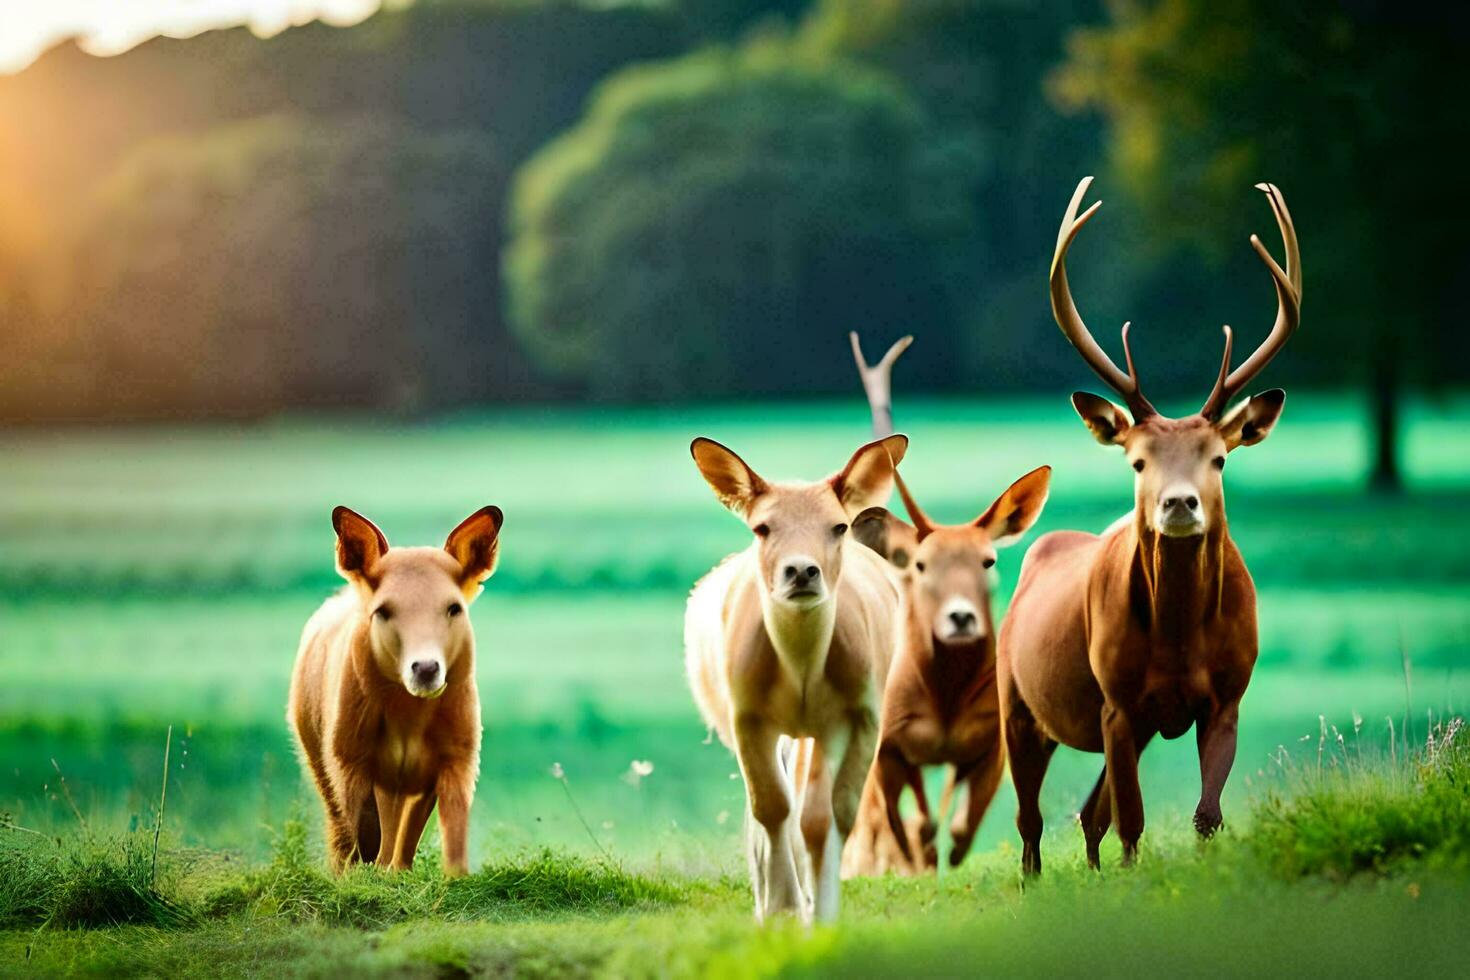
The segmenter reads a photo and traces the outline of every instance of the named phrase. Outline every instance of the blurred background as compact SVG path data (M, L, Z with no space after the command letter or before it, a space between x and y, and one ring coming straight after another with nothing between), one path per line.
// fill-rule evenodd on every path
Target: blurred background
M1457 188L1467 115L1448 96L1467 38L1465 13L1383 2L902 0L510 0L141 2L0 2L0 652L0 808L28 827L67 827L78 810L100 825L147 818L158 792L165 729L175 726L170 828L187 842L257 854L295 806L317 819L282 723L285 691L300 625L335 584L328 512L341 502L367 513L398 543L436 543L464 514L493 501L508 513L502 569L475 608L487 733L475 854L545 844L667 858L734 866L742 793L727 753L704 736L681 677L681 602L695 578L749 535L715 503L686 456L693 434L721 438L767 475L814 477L838 468L869 430L845 335L859 329L873 358L903 332L918 338L895 372L896 422L915 439L905 473L932 514L971 518L1012 479L1044 461L1056 467L1055 490L1038 530L1104 527L1129 505L1131 478L1121 459L1093 444L1065 401L1071 389L1100 387L1051 322L1044 280L1067 197L1084 174L1107 203L1071 252L1072 289L1099 340L1117 354L1116 326L1130 318L1144 383L1166 411L1193 412L1212 383L1226 321L1249 350L1269 329L1276 297L1246 239L1254 231L1279 255L1279 236L1255 181L1278 183L1295 215L1306 270L1304 327L1260 381L1291 391L1283 423L1268 443L1231 459L1231 524L1261 589L1262 663L1245 708L1236 796L1329 724L1376 741L1465 701L1470 616L1470 342L1457 289L1470 271ZM1145 756L1150 818L1183 819L1198 782L1192 739ZM1050 818L1074 812L1100 763L1069 755L1047 785ZM1005 796L985 826L986 847L1013 837ZM559 761L591 822L584 828L548 769ZM1023 546L1002 557L1002 603L1014 580Z

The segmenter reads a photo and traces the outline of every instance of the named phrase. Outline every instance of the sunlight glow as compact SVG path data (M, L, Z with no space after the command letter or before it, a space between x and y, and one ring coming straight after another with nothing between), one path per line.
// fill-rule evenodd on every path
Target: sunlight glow
M207 30L245 24L261 38L317 19L341 27L361 22L382 6L384 0L0 0L0 74L20 71L51 46L68 37L77 37L84 51L101 56L119 54L155 36L189 37Z

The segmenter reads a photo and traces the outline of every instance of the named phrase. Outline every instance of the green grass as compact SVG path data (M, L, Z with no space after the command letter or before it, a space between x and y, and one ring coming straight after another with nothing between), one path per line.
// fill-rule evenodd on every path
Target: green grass
M130 843L90 847L114 872L78 879L66 900L48 892L38 908L16 900L28 881L57 873L51 842L0 840L6 871L0 884L0 967L22 963L43 972L174 975L338 975L344 971L401 976L483 975L770 976L1059 975L1081 971L1113 977L1160 971L1247 976L1273 969L1312 975L1365 974L1392 969L1410 949L1417 970L1453 973L1470 948L1462 927L1470 849L1464 812L1470 745L1455 721L1438 728L1430 745L1389 757L1326 745L1321 769L1281 767L1246 816L1206 845L1196 841L1180 818L1149 830L1140 867L1120 871L1115 844L1105 847L1102 874L1084 868L1075 825L1048 834L1046 875L1021 888L1013 847L992 848L956 872L918 880L892 877L846 883L842 924L808 931L788 922L757 930L750 921L747 890L736 877L698 878L670 869L629 870L617 864L543 852L489 864L466 878L444 881L433 853L410 873L358 868L335 880L322 871L299 824L288 821L269 864L241 871L189 854L168 874L167 917L139 915L100 932L69 930L60 908L98 908L117 901L112 879L132 873ZM1393 859L1362 859L1370 837ZM1430 832L1407 848L1402 825ZM1363 812L1377 814L1379 834L1364 833ZM1446 805L1459 808L1427 824Z
M1361 493L1369 455L1360 404L1296 393L1268 443L1233 455L1226 473L1231 524L1260 590L1261 661L1243 707L1238 760L1225 797L1227 835L1201 850L1186 826L1199 786L1193 738L1152 745L1142 760L1148 859L1135 873L1086 874L1072 817L1100 768L1100 757L1059 751L1043 792L1049 876L1021 893L1007 780L963 870L939 880L852 882L839 930L751 929L739 837L744 794L728 751L706 738L682 679L681 615L689 584L749 534L716 504L687 457L688 439L706 433L734 446L767 476L814 476L836 469L868 434L860 403L732 406L656 411L521 410L412 424L290 420L262 425L0 431L0 813L55 842L0 830L0 972L169 975L524 974L1018 973L1259 972L1400 969L1405 947L1425 970L1456 967L1466 951L1451 926L1469 896L1464 770L1404 765L1403 740L1423 743L1430 718L1462 713L1470 696L1470 447L1470 401L1411 402L1403 445L1411 493L1391 498ZM336 585L328 513L339 502L369 513L396 543L433 543L474 507L495 502L507 511L502 567L473 609L487 734L470 839L476 875L448 885L436 874L436 832L412 874L325 876L317 798L300 776L282 714L300 625ZM901 403L900 424L915 440L904 471L927 508L944 520L973 516L1014 477L1046 461L1055 467L1053 494L1037 530L1103 527L1129 507L1131 475L1116 454L1094 445L1061 397L1042 400ZM159 800L164 732L174 726L160 878L141 873ZM1002 554L997 612L1003 611L1025 544ZM586 825L548 769L560 762ZM653 761L652 776L628 779L632 759Z

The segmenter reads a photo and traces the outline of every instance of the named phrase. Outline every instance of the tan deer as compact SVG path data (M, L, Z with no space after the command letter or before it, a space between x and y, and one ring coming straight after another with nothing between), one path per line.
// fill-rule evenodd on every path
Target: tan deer
M853 823L876 744L879 704L898 625L900 594L881 556L847 539L851 517L888 499L893 483L893 461L903 458L907 438L897 435L861 447L835 477L808 484L767 482L731 450L709 439L696 439L690 447L694 460L720 501L751 528L752 545L720 563L695 586L688 601L685 625L686 665L694 698L707 724L737 756L747 792L747 848L758 920L783 912L830 922L837 917L841 849Z
M468 517L449 535L444 548L390 548L384 534L367 519L343 506L333 510L338 570L350 584L313 614L304 630L292 678L287 715L304 761L324 801L329 857L335 871L358 859L400 869L411 867L422 832L437 802L446 873L459 876L467 871L467 823L478 771L481 732L480 709L474 674L474 637L466 610L496 566L502 511L489 506Z
M1093 340L1072 299L1064 267L1068 248L1100 204L1077 216L1091 177L1080 182L1062 223L1050 275L1051 304L1058 325L1089 366L1122 397L1129 411L1082 391L1071 396L1077 412L1100 444L1122 447L1135 474L1135 511L1101 536L1068 530L1044 535L1030 548L999 640L1001 703L1009 762L1018 798L1023 872L1039 874L1042 819L1037 800L1046 769L1057 744L1105 754L1105 769L1080 813L1089 864L1097 867L1099 842L1112 822L1117 824L1125 866L1135 860L1145 814L1138 778L1138 755L1156 734L1173 739L1196 727L1202 786L1193 824L1200 835L1209 837L1221 824L1220 797L1235 756L1239 706L1257 658L1256 597L1252 581L1226 523L1222 474L1228 452L1264 440L1280 416L1285 393L1274 388L1226 411L1228 404L1284 346L1298 325L1302 282L1297 238L1283 198L1275 186L1262 183L1285 243L1286 269L1280 267L1255 235L1250 241L1270 272L1278 300L1277 318L1266 340L1240 367L1230 370L1232 333L1227 325L1221 369L1213 390L1198 414L1178 419L1161 416L1141 392L1124 324L1123 344L1128 370L1125 374Z
M948 765L951 772L941 811L947 809L955 789L962 788L964 801L956 811L951 828L950 865L962 863L999 784L1005 763L995 676L995 631L989 582L999 549L1016 541L1038 519L1048 494L1050 467L1042 467L1021 477L972 522L958 525L938 525L923 512L896 471L895 479L912 526L880 507L869 508L854 520L854 534L900 569L906 595L904 627L884 694L877 757L864 802L864 820L872 821L874 808L880 806L889 841L868 837L869 855L849 860L851 871L878 871L888 864L908 871L936 864L935 827L923 784L922 766ZM905 336L874 367L866 365L856 334L851 335L853 352L869 401L875 435L891 429L891 367L912 339ZM898 808L904 787L913 791L921 820L915 834L924 853L917 855ZM889 845L896 845L902 860L888 856ZM870 836L879 828L863 825Z

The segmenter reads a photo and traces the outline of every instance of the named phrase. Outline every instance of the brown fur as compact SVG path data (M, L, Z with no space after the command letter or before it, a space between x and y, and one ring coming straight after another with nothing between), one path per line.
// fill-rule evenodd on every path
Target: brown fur
M761 478L730 450L703 438L691 447L697 465L722 502L750 525L755 537L749 549L726 559L698 583L690 596L685 625L687 671L695 700L708 725L737 756L747 790L747 844L757 918L784 912L830 920L837 916L840 851L855 821L860 795L876 744L879 704L897 629L900 595L881 557L847 538L850 516L886 499L894 479L890 456L901 458L907 439L896 436L861 448L838 476L811 484L771 484ZM787 568L819 570L815 578L787 575ZM809 857L813 881L805 882L803 848Z
M1090 394L1073 396L1078 412L1100 443L1122 446L1137 470L1134 514L1101 536L1068 530L1042 536L1030 550L1000 636L998 660L1000 701L1008 756L1019 803L1017 825L1023 840L1023 871L1039 873L1042 822L1037 798L1050 757L1058 744L1106 755L1104 771L1081 812L1089 862L1097 866L1099 842L1111 823L1116 823L1127 863L1133 862L1145 820L1137 770L1139 753L1157 733L1171 739L1196 726L1203 787L1193 823L1206 837L1221 825L1220 795L1234 759L1238 710L1257 656L1256 607L1254 585L1227 528L1221 472L1228 451L1263 440L1279 416L1283 395L1277 389L1253 398L1218 423L1196 415L1179 420L1152 415L1131 426L1122 409ZM1198 532L1165 534L1161 497L1181 493L1197 500Z
M905 574L905 619L898 650L884 693L878 752L864 800L861 842L870 851L849 856L849 872L881 872L887 867L911 871L936 865L935 828L922 780L922 766L951 766L945 805L956 788L965 797L952 822L950 865L961 864L999 784L1004 762L995 672L995 629L988 581L998 548L1010 543L1031 527L1040 514L1048 494L1050 467L1042 467L1017 480L979 518L968 524L947 526L931 523L899 484L915 526L911 531L916 546ZM912 826L903 825L898 805L905 786L914 792L920 816ZM947 609L975 617L973 632L957 636L946 618ZM907 546L909 535L891 532L883 542ZM923 851L915 852L912 838L916 837Z
M422 832L437 802L446 873L455 875L467 872L467 823L478 772L481 722L474 672L474 637L465 609L496 565L501 512L493 506L474 513L450 535L444 548L390 548L382 532L360 515L340 506L333 514L339 570L349 584L316 612L306 625L293 672L287 716L298 741L301 757L324 800L329 858L334 871L360 860L400 869L410 867ZM438 665L433 675L413 670L413 663Z

